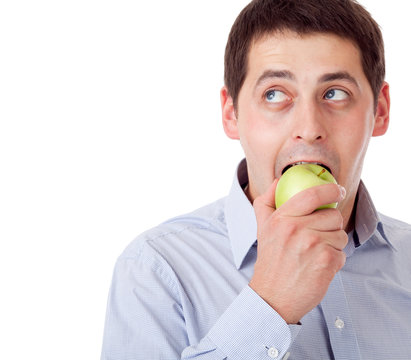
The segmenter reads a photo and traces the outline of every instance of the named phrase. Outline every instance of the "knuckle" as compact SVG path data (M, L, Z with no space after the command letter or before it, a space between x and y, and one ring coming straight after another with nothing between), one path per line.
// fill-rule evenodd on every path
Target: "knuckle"
M318 265L321 269L325 269L334 273L335 274L342 269L345 264L346 260L346 256L344 252L342 251L338 251L334 249L333 250L329 249L330 250L324 251L322 252L318 258Z
M342 250L339 254L338 259L336 262L336 269L335 271L336 273L344 267L346 260L346 255Z
M305 235L298 238L297 248L299 253L302 254L307 253L314 250L321 240L319 235L314 232L313 232L306 234Z
M343 217L340 211L336 209L329 209L331 214L332 214L333 220L337 223L342 223L343 221Z
M335 264L335 258L331 251L325 250L319 255L318 260L318 265L322 268L329 268L334 262Z
M319 234L315 232L312 232L306 236L303 243L305 244L305 248L308 249L306 250L314 248L320 241L321 240Z
M319 212L322 212L323 220L330 224L333 228L338 229L342 229L344 220L342 215L340 211L336 209L324 209Z
M280 215L278 216L274 216L272 220L273 221L272 226L283 234L284 237L289 238L294 236L298 231L299 227L295 219L281 216Z
M345 231L341 230L340 232L341 236L341 240L344 246L345 247L348 243L349 239L348 235Z

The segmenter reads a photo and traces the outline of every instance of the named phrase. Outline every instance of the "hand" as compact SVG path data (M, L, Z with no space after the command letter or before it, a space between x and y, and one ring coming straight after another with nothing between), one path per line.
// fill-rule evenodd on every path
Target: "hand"
M328 184L312 187L297 194L282 205L279 209L275 211L275 189L279 180L275 180L266 193L255 199L253 204L257 221L258 250L254 273L249 285L260 296L289 324L296 324L303 316L320 303L336 273L344 266L346 257L343 250L348 241L348 237L343 228L343 219L339 210L335 209L315 210L322 205L341 201L345 195L345 190L336 184Z

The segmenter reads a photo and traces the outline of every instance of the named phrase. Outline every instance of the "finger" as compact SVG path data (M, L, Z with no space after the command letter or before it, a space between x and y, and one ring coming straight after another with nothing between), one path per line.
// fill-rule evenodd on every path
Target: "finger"
M307 217L307 227L314 230L321 231L337 231L343 229L343 219L342 215L340 211L336 209L323 209L316 211Z
M345 190L342 186L335 184L325 184L316 186L303 190L292 197L281 206L277 211L280 211L283 216L301 216L308 215L312 213L321 206L341 201L345 196Z
M347 246L348 240L348 236L346 232L342 230L337 230L339 231L330 232L326 238L326 242L329 243L327 244L337 250L341 251Z
M277 184L279 179L275 179L266 191L266 192L261 195L254 200L253 205L257 220L257 222L264 220L271 216L275 209L275 192Z
M334 273L334 274L341 270L345 264L346 260L346 255L344 251L338 250L334 248L330 248L329 251L322 251L322 252L318 254L317 261L317 265L321 268L332 268Z

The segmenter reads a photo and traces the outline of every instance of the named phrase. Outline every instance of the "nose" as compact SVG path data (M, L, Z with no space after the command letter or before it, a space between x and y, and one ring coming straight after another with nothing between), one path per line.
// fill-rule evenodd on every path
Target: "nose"
M323 117L320 110L315 103L311 102L306 104L300 104L299 109L296 109L296 116L293 131L293 137L296 141L305 142L311 144L325 140L326 136L326 131Z

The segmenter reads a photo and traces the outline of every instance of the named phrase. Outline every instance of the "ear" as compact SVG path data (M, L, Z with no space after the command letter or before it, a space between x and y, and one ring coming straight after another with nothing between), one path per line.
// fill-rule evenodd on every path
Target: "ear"
M389 84L386 82L384 82L380 91L378 99L377 107L375 115L375 119L374 128L372 135L373 137L384 135L388 129L389 123L390 101L389 88Z
M222 117L224 130L227 136L232 139L239 140L239 135L237 119L236 111L235 111L232 97L228 94L228 89L224 86L221 90L220 95L222 111Z

